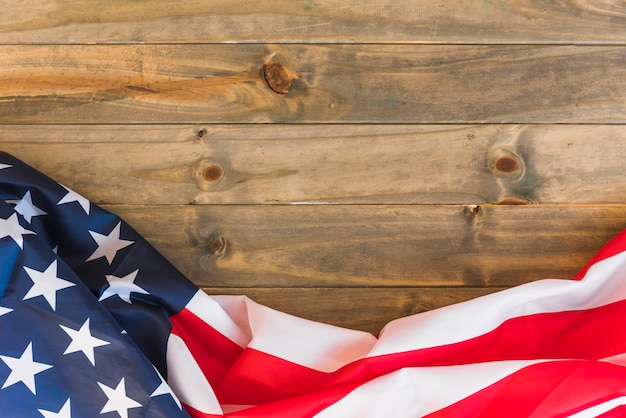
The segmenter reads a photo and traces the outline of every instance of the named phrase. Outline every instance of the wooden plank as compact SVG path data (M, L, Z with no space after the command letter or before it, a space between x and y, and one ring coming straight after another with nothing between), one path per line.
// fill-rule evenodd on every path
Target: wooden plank
M467 123L503 122L510 123L622 123L626 122L626 78L624 74L626 47L552 46L323 45L260 45L0 46L0 123L15 124L72 123L217 123L221 122L252 123L280 122Z
M398 318L434 309L475 298L503 289L501 288L339 288L214 288L203 288L207 293L215 295L245 295L257 302L277 310L304 318L316 321L377 334L386 323Z
M319 0L256 2L224 0L151 1L148 8L144 2L113 0L98 2L83 0L32 0L19 2L4 0L0 2L3 12L0 16L0 43L111 43L144 42L152 43L191 42L384 42L477 43L623 43L626 39L626 13L620 1L551 2L536 0L482 0L455 2L444 0L363 0L356 1Z
M107 206L131 224L184 273L200 286L223 287L402 287L410 286L491 287L509 286L546 277L570 277L589 260L592 255L614 235L626 226L626 205L576 206L375 206L360 205L245 206Z
M247 126L236 125L204 126L0 126L0 147L96 202L107 204L241 204L310 203L407 204L476 204L493 203L516 204L594 204L626 202L626 174L622 168L626 157L626 129L621 125L478 125L470 126L422 125L315 125Z

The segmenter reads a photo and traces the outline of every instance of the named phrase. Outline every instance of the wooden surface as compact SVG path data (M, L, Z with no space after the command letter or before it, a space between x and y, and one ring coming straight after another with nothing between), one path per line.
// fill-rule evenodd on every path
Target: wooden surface
M472 286L493 287L510 286L545 277L569 278L587 261L587 256L620 230L612 224L626 225L626 208L620 206L590 206L582 213L578 208L564 205L544 207L509 205L450 205L435 207L428 205L349 205L297 206L277 205L262 207L247 205L188 206L173 209L169 206L154 206L147 215L138 206L119 206L111 207L147 238L167 257L202 286L245 287L401 287L420 286L455 287Z
M601 204L626 202L626 172L623 167L626 144L623 125L405 125L247 125L90 125L86 126L26 125L6 125L2 127L3 150L28 160L40 170L64 183L72 184L93 201L111 204L263 204L288 203L381 204L482 204L486 203L553 204ZM76 167L90 167L77 172Z
M0 46L0 123L69 123L79 120L83 123L147 123L211 123L228 122L245 123L318 122L383 123L477 123L488 122L625 123L626 105L625 46L582 46L368 45L195 45L66 45Z
M189 0L182 2L171 0L152 0L148 2L113 0L96 2L81 0L14 1L4 0L0 23L0 43L193 43L203 42L288 43L480 43L526 43L593 44L622 43L626 40L624 3L620 0L553 1L535 0L461 0L453 3L448 0L361 0L348 2L339 0L276 0L269 2L252 2L245 0Z
M316 0L263 2L225 1L84 1L0 1L0 147L126 219L180 269L209 293L245 294L262 303L304 317L377 333L386 321L546 277L570 277L614 234L626 227L626 4L619 0L568 2L485 0L346 1Z

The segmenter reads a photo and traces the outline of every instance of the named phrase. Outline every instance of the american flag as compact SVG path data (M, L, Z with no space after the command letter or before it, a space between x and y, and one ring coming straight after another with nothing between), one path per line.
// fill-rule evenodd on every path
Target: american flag
M60 418L211 417L607 417L626 416L626 335L621 333L626 320L626 233L617 236L572 280L545 279L455 305L391 321L378 336L294 317L268 308L242 296L210 296L199 290L122 220L9 155L0 154L0 416Z

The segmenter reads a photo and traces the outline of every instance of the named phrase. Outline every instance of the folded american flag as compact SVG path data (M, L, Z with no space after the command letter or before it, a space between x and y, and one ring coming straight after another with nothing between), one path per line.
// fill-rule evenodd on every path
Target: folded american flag
M626 415L626 337L621 328L626 321L626 233L615 238L572 280L542 280L452 306L391 321L378 336L309 321L269 309L241 296L208 296L186 279L126 223L9 155L0 154L0 417L99 417L371 417L614 417Z

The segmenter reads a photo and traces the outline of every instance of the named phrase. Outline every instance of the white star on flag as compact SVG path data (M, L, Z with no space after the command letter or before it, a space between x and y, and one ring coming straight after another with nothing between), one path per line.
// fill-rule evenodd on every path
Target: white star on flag
M6 164L0 164L0 170L8 168L10 168L13 166Z
M13 311L13 309L0 306L0 317Z
M35 234L35 232L24 229L19 223L18 217L16 213L13 213L9 218L5 219L0 219L0 239L6 237L11 237L20 248L23 249L23 235L31 234Z
M59 205L73 202L77 202L82 208L87 215L89 215L90 209L90 204L89 200L70 189L65 186L61 184L59 184L69 192L56 204Z
M58 325L70 336L72 340L63 354L65 355L80 351L87 357L93 366L95 366L95 357L94 348L110 344L110 342L93 337L90 331L89 324L90 319L88 317L78 331L62 325Z
M134 283L134 282L139 270L136 270L123 277L119 277L112 275L105 275L106 279L110 286L103 292L99 299L101 301L117 294L121 299L127 303L132 304L130 297L130 292L145 294L149 295L149 292Z
M122 378L116 388L114 389L98 382L98 384L109 400L107 401L100 413L101 414L114 411L118 413L121 418L128 418L128 409L140 407L143 405L126 396L124 378Z
M56 292L63 289L75 286L75 284L69 281L57 277L57 261L56 259L42 272L27 267L23 267L26 272L34 284L23 298L24 301L42 295L54 311L56 310Z
M42 414L44 418L72 418L71 415L71 411L70 400L69 397L62 407L58 412L54 412L41 409L37 410Z
M21 382L34 394L36 394L35 375L53 367L50 365L36 362L33 360L32 341L19 358L16 358L0 355L0 359L12 370L4 383L1 389L3 389L19 382Z
M98 247L90 257L85 261L91 261L101 257L105 257L110 265L118 252L118 251L134 243L134 241L120 239L121 222L120 221L108 235L104 235L90 230L89 232L98 245Z
M32 223L32 218L36 216L47 215L47 213L34 205L31 196L30 191L27 191L21 200L11 201L6 201L9 203L16 203L14 210L23 216L24 218L29 224Z
M180 410L182 410L182 405L169 386L155 367L153 366L154 370L158 375L161 381L160 385L156 388L150 396L151 398L163 395L170 395L177 405Z

